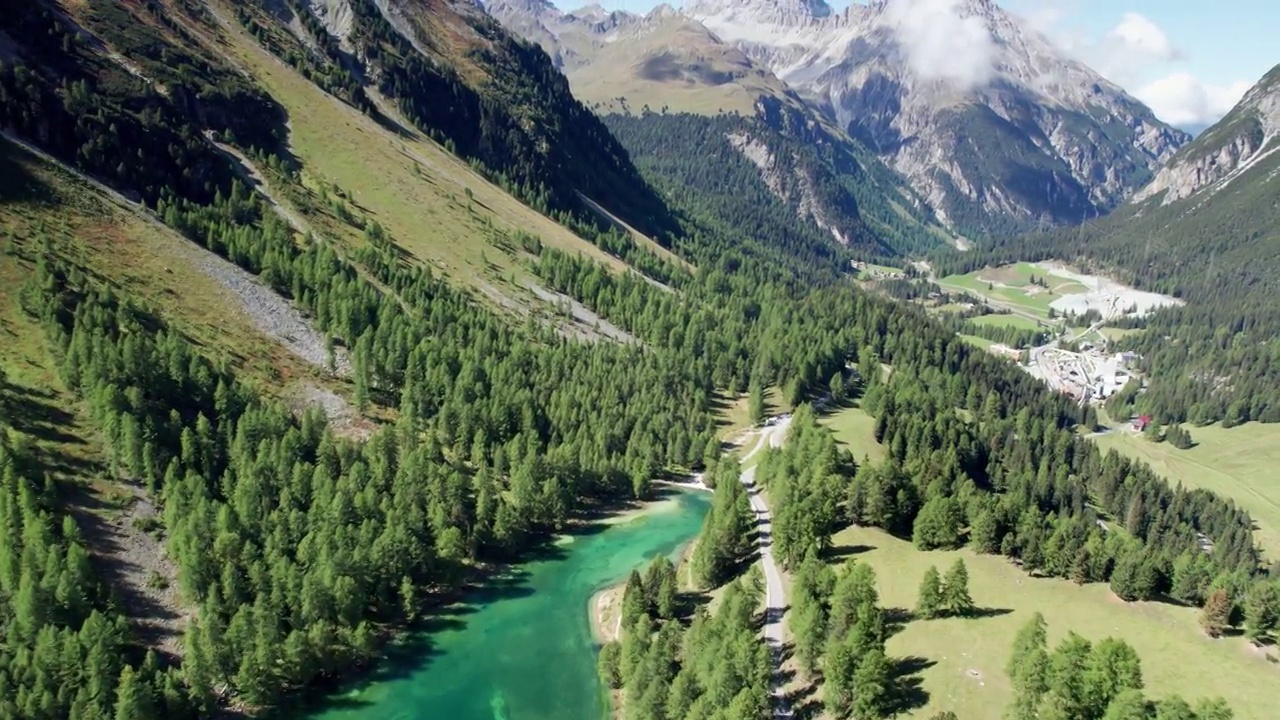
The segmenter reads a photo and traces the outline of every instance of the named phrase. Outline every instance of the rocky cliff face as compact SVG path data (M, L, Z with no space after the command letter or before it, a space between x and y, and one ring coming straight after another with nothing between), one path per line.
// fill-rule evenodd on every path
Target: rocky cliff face
M683 11L769 69L849 132L872 147L921 192L946 220L961 228L982 232L1011 231L1038 224L1074 222L1107 212L1143 184L1190 137L1158 121L1148 108L1080 63L1066 57L1043 38L989 0L889 0L835 12L821 0L692 0Z
M1159 196L1163 205L1187 198L1203 190L1220 189L1241 175L1280 152L1280 64L1259 81L1224 118L1186 147L1160 170L1152 182L1133 196L1133 203L1142 203ZM1274 180L1274 174L1266 179Z

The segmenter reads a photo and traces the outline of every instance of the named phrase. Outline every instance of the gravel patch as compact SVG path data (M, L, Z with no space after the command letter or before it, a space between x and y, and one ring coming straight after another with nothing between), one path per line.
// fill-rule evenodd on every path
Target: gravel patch
M308 318L288 301L255 276L212 252L189 242L180 245L192 264L228 291L257 329L280 343L299 358L321 369L328 370L328 352L326 348L326 336L315 329ZM334 373L340 376L349 376L352 364L344 348L336 347Z
M377 427L365 418L344 398L331 390L307 382L298 387L292 394L296 404L295 410L300 411L317 405L323 410L331 428L340 436L353 439L364 440L371 436Z
M523 285L541 300L557 307L568 307L569 313L575 322L573 327L585 336L595 338L605 338L626 344L636 344L640 342L636 337L605 319L569 296L549 290L531 281L525 281Z
M1106 278L1076 272L1058 263L1042 263L1033 266L1056 276L1076 281L1088 288L1087 292L1065 295L1052 302L1049 306L1058 312L1081 314L1090 310L1097 310L1106 321L1128 315L1142 317L1159 308L1184 305L1183 301L1169 296L1138 290Z

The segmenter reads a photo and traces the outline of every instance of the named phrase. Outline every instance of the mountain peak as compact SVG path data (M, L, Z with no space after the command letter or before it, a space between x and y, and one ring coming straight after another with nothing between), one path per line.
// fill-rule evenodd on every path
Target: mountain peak
M823 0L688 0L684 5L684 13L694 17L704 16L733 17L745 20L751 18L789 24L801 24L830 17L834 14L833 8Z

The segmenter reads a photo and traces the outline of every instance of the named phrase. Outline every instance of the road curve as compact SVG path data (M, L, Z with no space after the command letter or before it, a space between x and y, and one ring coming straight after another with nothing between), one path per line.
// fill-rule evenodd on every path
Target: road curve
M792 711L781 690L781 679L780 675L784 637L783 617L786 606L786 599L780 571L774 558L770 511L764 497L755 484L756 465L752 464L740 474L741 482L746 486L751 506L757 518L758 546L765 582L765 623L762 632L773 656L774 672L772 693L775 705L775 718L792 718ZM741 461L744 466L768 443L771 447L780 447L785 439L790 420L790 415L783 417L775 424L763 429L754 448Z

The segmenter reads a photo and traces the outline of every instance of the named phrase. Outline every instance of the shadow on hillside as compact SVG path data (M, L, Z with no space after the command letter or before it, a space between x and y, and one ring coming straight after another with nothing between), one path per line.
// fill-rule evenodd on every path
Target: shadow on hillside
M891 668L889 696L890 714L895 715L923 707L928 704L930 695L923 687L923 679L920 675L923 671L934 666L937 662L918 656L907 656L890 660Z
M822 552L822 558L829 561L840 560L872 551L878 549L874 546L859 544L845 545L833 546Z
M16 430L46 442L74 445L82 445L85 441L80 437L65 430L75 423L75 415L56 404L57 394L47 390L32 388L0 380L0 409L8 423Z
M19 162L18 158L26 155L26 151L8 140L0 136L0 203L54 203L57 195L53 188L29 172L23 163Z
M982 619L1002 616L1012 613L1014 610L1007 608L992 608L975 608L961 616L964 619Z

